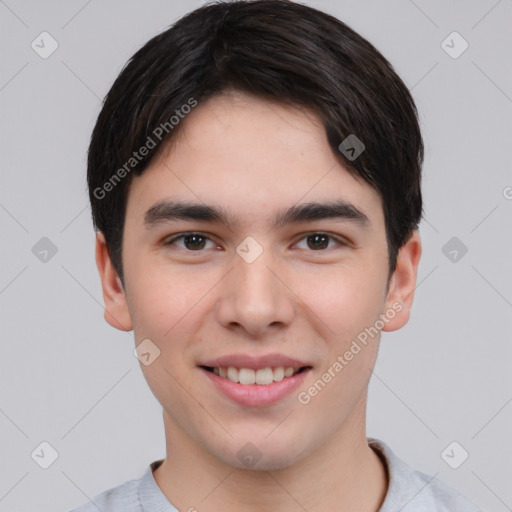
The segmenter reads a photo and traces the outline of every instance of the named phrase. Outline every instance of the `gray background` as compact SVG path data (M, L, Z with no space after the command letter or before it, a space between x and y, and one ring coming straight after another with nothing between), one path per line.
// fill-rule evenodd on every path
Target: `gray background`
M104 321L101 287L94 260L94 238L85 180L85 157L89 138L104 95L128 58L145 42L202 1L32 1L0 0L0 120L1 159L0 218L2 233L0 279L2 354L0 361L0 511L66 511L101 491L141 475L150 462L166 455L160 406L143 380L138 361L133 355L133 334L116 331ZM512 183L510 143L512 119L512 0L454 1L387 0L383 1L311 0L309 4L334 14L371 41L390 60L413 93L419 110L426 146L424 173L425 218L420 229L424 246L412 319L400 332L385 333L369 394L368 435L385 440L408 465L446 481L488 512L512 510L512 442L511 330L512 296ZM45 60L30 46L43 30L49 32L60 47ZM45 440L58 452L58 459L47 469L42 469L30 455ZM455 440L470 454L458 469L452 469L440 455ZM455 30L469 43L469 48L455 60L440 45ZM45 236L58 248L44 263L31 250ZM452 53L461 49L461 40L448 40ZM460 460L461 448L455 447L449 462ZM442 248L454 236L459 247ZM469 251L462 256L461 242Z

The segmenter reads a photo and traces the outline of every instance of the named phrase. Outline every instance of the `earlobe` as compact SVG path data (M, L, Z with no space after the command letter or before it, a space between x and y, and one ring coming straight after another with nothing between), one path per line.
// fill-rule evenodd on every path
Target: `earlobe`
M419 234L415 229L398 254L398 260L396 268L390 280L388 293L386 301L386 315L389 319L382 330L387 331L393 331L401 328L407 323L410 317L410 310L412 306L416 284L418 267L421 256L421 242Z
M105 306L104 319L112 326L123 331L129 331L133 329L132 321L129 311L125 293L121 282L112 264L103 232L99 231L96 235L96 263L100 275Z

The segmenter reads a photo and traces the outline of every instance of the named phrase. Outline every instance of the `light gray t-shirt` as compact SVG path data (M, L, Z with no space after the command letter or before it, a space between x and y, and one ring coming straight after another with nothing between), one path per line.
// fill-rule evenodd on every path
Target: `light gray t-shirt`
M414 470L397 458L390 448L382 441L372 438L368 438L369 444L381 458L387 467L389 478L389 485L385 499L378 512L483 512L462 495L442 482L423 473ZM93 501L74 509L71 512L178 512L161 491L153 477L153 472L164 460L156 460L149 465L140 479L130 480L121 485L105 491L96 496Z

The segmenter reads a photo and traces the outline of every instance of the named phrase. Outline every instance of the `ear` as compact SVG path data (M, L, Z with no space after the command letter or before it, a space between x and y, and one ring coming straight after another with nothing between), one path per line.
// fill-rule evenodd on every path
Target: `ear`
M416 286L417 272L422 250L420 237L418 231L414 230L407 242L399 251L397 261L397 266L390 280L388 292L386 300L386 311L394 311L395 315L386 323L382 330L385 331L393 331L401 328L408 322ZM387 317L390 317L389 312Z
M103 232L99 231L96 236L96 263L100 275L105 306L104 319L112 326L120 330L129 331L133 329L132 321L130 315L124 290L121 282L112 264Z

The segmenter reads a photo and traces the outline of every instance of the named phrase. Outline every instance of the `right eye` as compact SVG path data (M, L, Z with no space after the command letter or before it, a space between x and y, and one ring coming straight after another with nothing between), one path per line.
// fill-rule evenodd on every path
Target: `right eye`
M193 232L187 233L182 233L170 239L163 244L166 245L176 245L176 242L183 241L183 245L179 247L189 252L202 252L202 248L203 250L207 241L210 241L213 245L213 243L208 237L201 233Z

